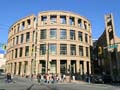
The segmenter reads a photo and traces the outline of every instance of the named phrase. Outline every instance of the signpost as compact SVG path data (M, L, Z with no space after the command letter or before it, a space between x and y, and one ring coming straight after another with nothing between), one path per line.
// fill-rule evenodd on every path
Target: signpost
M112 45L108 46L108 48L117 48L119 46L117 45Z
M109 49L113 49L118 47L118 44L113 44L115 45L110 45L106 47L104 47L104 49L108 48Z

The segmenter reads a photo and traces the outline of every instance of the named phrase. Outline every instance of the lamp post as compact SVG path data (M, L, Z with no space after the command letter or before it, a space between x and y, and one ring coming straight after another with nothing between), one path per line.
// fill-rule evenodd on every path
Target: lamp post
M49 68L49 43L45 45L47 45L47 56L46 67L46 71L48 75L50 69Z
M71 65L69 65L69 71L68 69L69 73L69 83L71 83Z

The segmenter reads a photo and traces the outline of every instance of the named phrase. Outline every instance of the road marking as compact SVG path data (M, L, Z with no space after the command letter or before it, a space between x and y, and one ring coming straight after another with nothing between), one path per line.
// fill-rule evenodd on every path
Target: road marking
M33 84L28 88L26 89L29 90L35 85Z
M100 88L104 88L105 89L109 87L107 86L103 86L105 87L96 85L89 84L91 85L83 84L82 85L82 86L93 87Z

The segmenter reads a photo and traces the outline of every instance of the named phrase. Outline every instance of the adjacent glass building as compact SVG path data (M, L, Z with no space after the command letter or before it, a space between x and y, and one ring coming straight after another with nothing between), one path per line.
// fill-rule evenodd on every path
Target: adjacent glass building
M78 74L82 75L87 73L91 73L90 52L90 46L92 46L91 31L91 24L86 18L74 13L62 11L47 11L45 12L40 12L37 17L33 15L25 17L26 18L21 19L15 23L10 27L8 39L7 54L7 60L6 65L7 63L6 69L7 71L16 75L28 75L42 73L51 73L64 74L69 73L69 71L74 74L78 73Z

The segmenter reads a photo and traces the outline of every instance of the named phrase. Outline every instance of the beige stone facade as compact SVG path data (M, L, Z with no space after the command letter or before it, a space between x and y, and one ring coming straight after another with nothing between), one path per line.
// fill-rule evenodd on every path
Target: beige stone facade
M28 75L40 73L55 73L60 74L60 73L64 74L69 73L70 70L72 74L78 73L82 75L82 74L91 73L90 52L90 46L92 45L91 32L91 24L86 18L74 13L61 11L45 11L47 12L42 12L38 14L38 17L37 17L33 15L26 17L18 21L12 25L9 31L8 43L7 52L7 72L13 73L16 75Z

